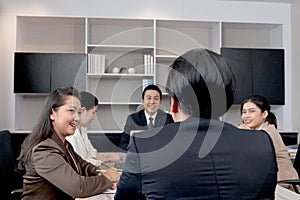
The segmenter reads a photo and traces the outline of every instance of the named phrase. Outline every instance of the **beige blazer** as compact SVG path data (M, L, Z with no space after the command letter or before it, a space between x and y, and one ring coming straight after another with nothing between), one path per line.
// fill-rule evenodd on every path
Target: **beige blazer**
M277 163L278 167L278 174L277 172L278 181L282 180L291 179L298 179L298 175L295 169L294 168L291 160L286 147L281 137L281 136L277 130L274 125L271 125L267 122L263 124L262 129L263 130L267 132L271 138L272 139L275 150Z

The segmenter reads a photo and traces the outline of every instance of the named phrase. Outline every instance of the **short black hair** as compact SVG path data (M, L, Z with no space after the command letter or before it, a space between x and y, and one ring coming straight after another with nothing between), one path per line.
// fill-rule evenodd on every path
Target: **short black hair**
M160 100L162 100L162 93L159 87L155 85L149 85L145 87L142 93L142 98L144 101L144 96L146 91L149 90L155 90L159 93L160 97Z
M89 110L93 108L98 105L99 101L98 101L97 97L89 92L83 91L81 91L80 94L79 99L81 103L81 106L87 108L85 109Z
M233 103L236 90L235 77L230 67L221 55L206 49L192 49L176 59L170 67L170 69L166 86L167 93L178 102L181 109L185 114L193 115L197 117L207 118L207 119L219 117L226 113Z

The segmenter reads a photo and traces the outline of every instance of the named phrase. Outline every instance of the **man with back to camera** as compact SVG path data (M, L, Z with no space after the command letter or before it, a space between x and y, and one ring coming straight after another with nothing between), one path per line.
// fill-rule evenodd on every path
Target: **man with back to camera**
M274 199L275 188L277 183L277 166L273 144L267 133L263 131L247 130L241 130L230 124L220 121L219 117L226 113L233 103L236 88L234 76L229 66L220 55L205 49L194 49L177 58L170 67L166 87L171 98L171 106L172 116L175 122L158 130L150 130L134 134L131 138L122 175L117 187L115 200L126 199L233 199Z
M126 151L129 143L131 131L138 130L144 130L153 128L157 127L161 127L173 122L172 116L159 109L162 102L162 93L158 86L154 85L147 85L144 89L142 93L142 104L144 108L141 110L128 116L124 128L124 132L122 133L121 140L119 146L122 149Z

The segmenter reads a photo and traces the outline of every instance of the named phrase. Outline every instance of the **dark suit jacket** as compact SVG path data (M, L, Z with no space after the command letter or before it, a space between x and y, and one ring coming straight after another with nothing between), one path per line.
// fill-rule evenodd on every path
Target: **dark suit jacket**
M266 132L262 131L241 130L229 124L214 120L191 118L183 122L170 124L164 127L158 132L154 129L141 133L136 133L132 138L129 145L125 164L121 178L118 184L115 199L143 199L145 196L148 199L215 199L274 199L274 194L277 181L277 166L273 144L270 138ZM140 134L148 136L141 138Z
M130 132L133 130L144 130L148 129L147 124L147 120L144 111L144 109L141 110L128 116L127 119L124 129L124 131L122 134L119 146L121 149L126 150L129 143L130 137ZM157 127L162 127L170 123L174 122L171 115L166 113L161 110L158 110L157 113L154 123L154 128Z
M23 191L22 200L28 200L34 199L53 200L61 199L65 200L74 199L74 197L86 197L98 194L104 191L112 186L112 183L104 176L98 176L97 167L87 162L74 152L70 144L69 149L76 163L77 167L71 165L70 157L66 153L66 148L63 143L55 133L53 136L43 141L34 147L31 158L29 160L26 164L26 172L24 176L23 187Z

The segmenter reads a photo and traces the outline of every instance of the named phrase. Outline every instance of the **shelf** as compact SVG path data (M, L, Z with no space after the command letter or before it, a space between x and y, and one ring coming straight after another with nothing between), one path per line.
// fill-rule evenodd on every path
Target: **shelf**
M86 75L90 78L99 78L108 79L125 78L132 78L134 79L139 78L137 79L142 78L153 78L154 74L117 74L111 73L97 74L89 73Z
M169 66L173 63L176 58L178 58L178 55L162 54L158 55L156 55L156 84L159 86L163 93L165 92L165 86L167 79L167 78L169 71ZM166 53L170 53L168 52L163 52Z
M156 56L155 55L156 59L157 62L164 61L174 61L177 57L178 59L178 55L157 55Z
M15 93L15 95L26 96L42 96L46 97L50 94L48 93Z
M24 134L28 134L32 132L32 130L27 130L23 129L25 130L15 130L12 134L16 133L20 134L20 133Z
M165 54L160 51L166 52L165 51L169 52L173 55L180 55L186 52L191 49L198 48L206 48L218 51L220 46L220 22L198 21L190 21L168 20L157 20L156 23L157 24L156 31L157 36L156 47L157 54ZM180 41L180 45L178 45L178 41Z
M17 16L17 36L16 49L17 51L32 52L60 53L64 52L73 53L85 53L85 18L79 18L57 17L39 17L21 16Z
M132 19L109 19L101 18L103 19L95 18L88 18L88 43L91 44L117 45L125 45L148 46L154 46L154 20Z
M97 47L98 48L88 49L88 53L93 54L100 54L105 56L105 71L106 73L110 73L112 72L114 67L118 67L121 69L122 67L129 68L134 68L137 75L138 74L144 74L144 55L153 55L154 48L148 48L149 46L145 48L140 46L139 47L135 46L125 46L119 47L113 46L103 46L103 48Z
M222 22L222 47L255 48L283 48L283 26L279 24L252 23L242 23L226 22Z
M123 51L131 51L141 49L152 49L155 47L153 46L143 46L127 45L109 45L93 44L87 44L87 47L90 49L98 48L108 51L114 50L115 52L116 50Z
M143 84L142 78L119 78L121 79L113 78L104 78L96 79L92 78L94 79L89 79L88 83L88 87L87 90L91 92L97 96L100 100L100 101L107 102L139 102L142 98L141 94L142 92L142 82Z

